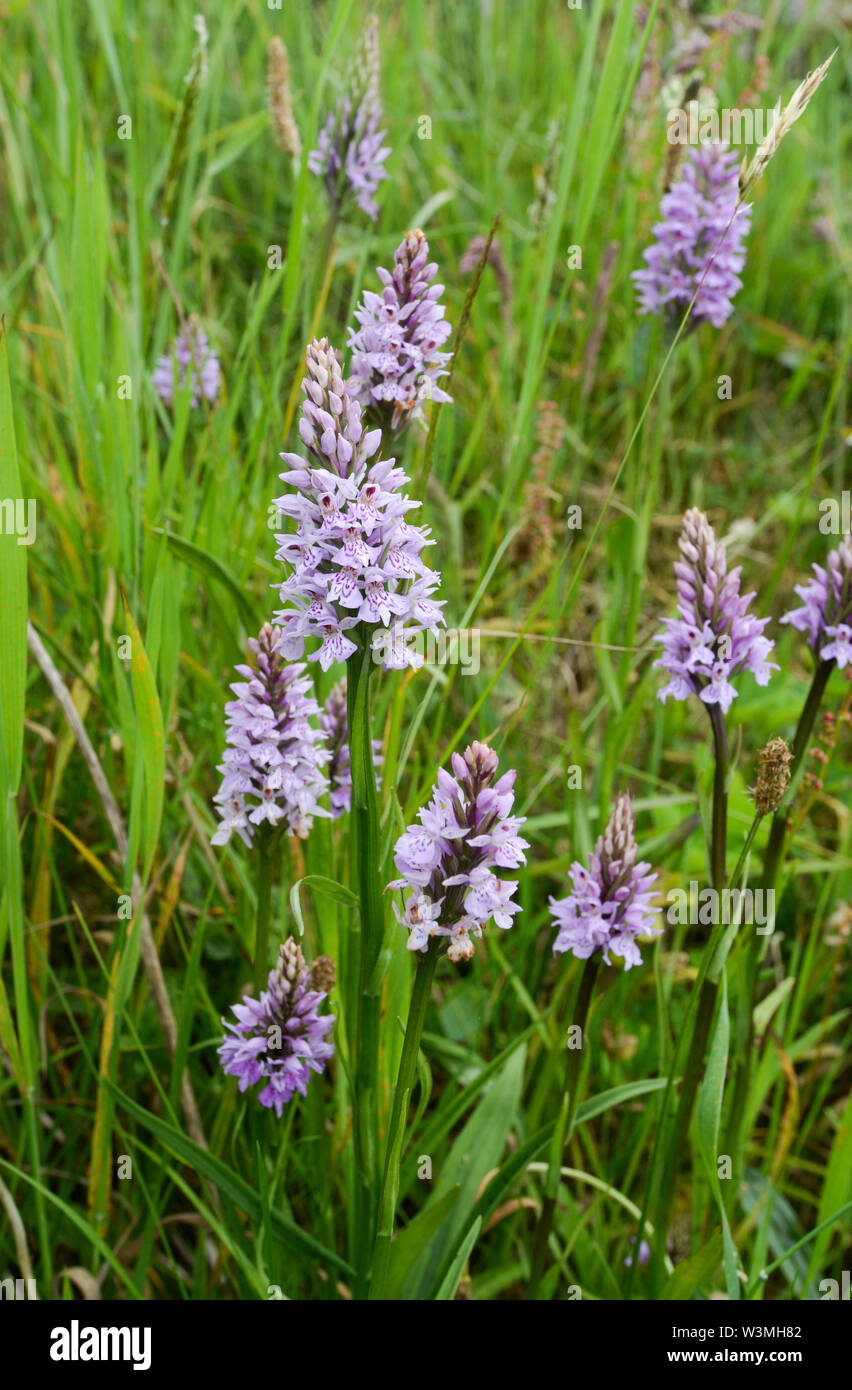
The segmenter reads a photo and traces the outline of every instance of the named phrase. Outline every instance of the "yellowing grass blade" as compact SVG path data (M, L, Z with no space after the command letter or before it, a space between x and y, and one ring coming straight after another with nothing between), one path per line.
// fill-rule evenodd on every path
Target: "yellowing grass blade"
M22 763L26 660L27 582L27 537L18 533L17 518L29 515L27 500L23 496L16 448L8 365L8 348L4 321L0 320L0 685L0 789L5 807L19 789Z
M147 879L154 856L163 808L165 767L165 742L162 712L154 676L143 641L128 604L126 595L122 592L126 623L131 641L131 677L140 748L142 753L145 773L145 819L142 858L143 862L142 879Z

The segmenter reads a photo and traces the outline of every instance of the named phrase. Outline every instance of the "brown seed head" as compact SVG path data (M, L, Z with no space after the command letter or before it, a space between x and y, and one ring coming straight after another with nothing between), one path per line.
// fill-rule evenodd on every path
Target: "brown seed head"
M329 956L317 956L312 964L310 971L310 981L312 989L323 993L328 994L334 986L336 979L336 973L334 961Z
M772 738L758 754L758 773L753 795L756 809L759 815L773 814L779 806L790 780L790 764L792 760L792 752L783 738Z
M295 161L300 160L302 148L300 136L293 112L290 84L289 62L286 48L279 37L275 36L270 40L268 70L268 98L276 141L281 149L290 154Z

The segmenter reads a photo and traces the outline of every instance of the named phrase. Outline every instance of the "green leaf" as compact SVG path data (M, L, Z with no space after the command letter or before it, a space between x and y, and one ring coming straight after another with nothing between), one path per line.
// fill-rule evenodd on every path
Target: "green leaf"
M852 1149L852 1089L849 1094L834 1137L828 1162L817 1215L817 1225L833 1220L829 1214L843 1208L852 1196L852 1165L849 1160ZM814 1246L809 1263L808 1278L814 1278L827 1251L831 1236L827 1225Z
M750 1214L760 1202L769 1211L768 1228L768 1245L774 1256L780 1256L803 1240L803 1231L795 1210L786 1198L759 1170L747 1167L738 1194L745 1215ZM815 1286L807 1286L807 1257L803 1249L796 1249L795 1254L784 1260L782 1271L795 1297L818 1298Z
M421 1152L431 1153L436 1150L441 1140L461 1119L473 1105L477 1097L488 1083L501 1069L514 1052L526 1042L537 1028L537 1024L533 1023L515 1037L503 1051L483 1068L477 1077L472 1081L450 1103L445 1099L436 1115L424 1131L420 1144ZM401 1189L404 1195L414 1180L413 1176L409 1183L402 1182Z
M787 977L777 986L761 1001L757 1004L753 1012L754 1031L758 1035L762 1035L766 1030L771 1019L795 984L795 977Z
M462 1273L477 1239L482 1223L479 1217L473 1224L456 1258L448 1271L435 1296L435 1301L452 1301L457 1290Z
M348 907L359 908L359 901L356 895L349 889L335 880L319 875L307 875L293 884L289 896L290 906L301 936L305 935L305 928L300 899L300 889L304 886L311 887L313 891Z
M117 1103L141 1125L160 1139L164 1146L209 1181L248 1215L258 1226L263 1218L263 1207L260 1199L251 1187L223 1162L166 1121L151 1114L128 1097L105 1077L102 1082L114 1093ZM297 1254L329 1263L351 1277L354 1273L350 1265L334 1252L297 1226L275 1208L269 1208L269 1219L273 1232L282 1244Z
M8 364L8 347L4 321L0 318L0 958L8 935L11 945L14 997L19 1044L12 1055L20 1057L22 1094L26 1095L33 1083L38 1048L28 982L21 846L17 810L22 768L27 652L27 546L19 543L16 510L23 505L25 524L29 519L28 499L24 499L17 457Z
M461 1191L460 1184L455 1184L436 1201L432 1202L398 1233L392 1242L385 1283L385 1298L394 1299L399 1297L399 1290L414 1262L425 1248L455 1206Z
M578 1105L575 1120L575 1127L580 1124L622 1103L662 1089L667 1085L667 1078L663 1077L628 1083L612 1088L582 1102Z
M777 1051L771 1048L765 1051L755 1075L748 1099L748 1107L745 1119L745 1133L751 1132L770 1088L782 1073ZM850 1009L842 1009L815 1024L787 1046L785 1050L791 1062L795 1062L810 1051L814 1046L824 1043L839 1023L846 1020L850 1013Z
M555 1122L551 1121L532 1136L503 1162L491 1178L470 1213L471 1224L480 1218L485 1225L518 1179L522 1177L528 1166L551 1143L555 1129ZM624 1101L663 1088L667 1083L667 1078L655 1078L614 1088L580 1105L575 1120L575 1130L579 1123ZM614 1189L607 1187L607 1192L613 1193Z
M22 1181L29 1185L60 1211L68 1222L79 1230L83 1236L109 1265L126 1290L129 1297L140 1300L142 1296L135 1287L125 1268L117 1258L114 1252L76 1206L67 1203L48 1188L44 1186L22 1169L0 1158L0 1166L8 1170L14 1177L15 1181Z
M694 1255L677 1265L663 1287L660 1295L661 1301L673 1301L690 1299L698 1288L711 1280L720 1262L722 1254L722 1235L718 1231L708 1243Z
M750 1285L747 1291L747 1297L751 1298L755 1296L762 1282L777 1268L782 1265L796 1253L817 1236L829 1230L833 1224L852 1210L852 1200L834 1212L811 1231L782 1253L775 1261L760 1272L760 1277Z
M248 1283L259 1298L266 1298L270 1280L261 1271L254 1267L238 1243L229 1241L225 1227L202 1200L197 1192L169 1165L165 1165L165 1171L178 1188L201 1215L213 1234L217 1237L221 1245L228 1248L232 1257L240 1267Z
M468 1227L459 1236L454 1249L447 1258L447 1266L451 1263L466 1240L471 1228L481 1222L485 1224L500 1204L517 1179L523 1175L529 1163L535 1160L551 1141L555 1127L555 1122L550 1122L523 1144L514 1154L510 1155L490 1178L483 1192L470 1212Z
M164 537L171 551L180 559L192 567L207 579L211 579L223 586L235 601L247 630L253 634L260 628L260 615L255 605L246 593L245 588L231 571L221 562L195 543L162 528L152 527L154 533Z
M699 1094L696 1111L696 1128L701 1155L705 1165L721 1219L726 1287L729 1299L739 1300L740 1286L738 1275L739 1260L732 1238L718 1174L718 1148L721 1113L727 1068L730 1036L730 1027L727 994L727 976L723 970L718 1013L704 1080Z
M520 1104L526 1048L520 1048L508 1061L485 1093L441 1166L433 1201L443 1196L448 1189L458 1184L461 1190L459 1199L436 1233L428 1250L424 1251L406 1283L403 1297L422 1298L435 1283L445 1277L447 1260L453 1258L459 1237L466 1228L479 1185L487 1173L497 1166ZM429 1152L421 1145L417 1145L420 1153Z
M720 1004L708 1061L696 1108L696 1127L702 1155L711 1175L717 1172L717 1148L729 1044L729 1016L727 1004L726 978L723 974Z

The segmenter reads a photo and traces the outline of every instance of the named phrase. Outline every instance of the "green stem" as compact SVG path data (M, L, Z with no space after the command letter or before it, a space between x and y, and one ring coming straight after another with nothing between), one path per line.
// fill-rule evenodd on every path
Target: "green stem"
M656 1236L651 1263L650 1277L654 1297L658 1295L663 1268L667 1236L674 1199L677 1168L687 1139L697 1092L703 1073L705 1054L716 1006L721 964L716 962L717 946L712 929L705 951L696 1016L680 1090L677 1110L667 1138L658 1184L653 1223ZM720 893L726 888L728 747L724 716L719 705L708 705L714 744L714 772L711 840L711 875L713 887Z
M745 1014L741 1024L738 1051L739 1055L729 1127L728 1149L734 1157L734 1172L738 1176L741 1170L742 1148L741 1131L751 1074L753 1039L753 1013L756 1001L760 951L763 939L754 933L747 947L743 993L745 1004ZM763 817L758 811L754 817L731 881L731 888L736 889L742 880L747 857Z
M772 822L764 860L763 885L765 889L774 889L785 846L787 810L805 769L804 757L827 683L836 663L832 660L820 662L815 670L809 691L794 736L792 746L793 767L791 779L784 801L776 812Z
M660 1191L660 1183L656 1181L658 1172L658 1156L665 1152L672 1121L673 1102L680 1080L678 1070L683 1052L694 1028L703 987L716 952L715 942L711 938L704 951L695 988L689 1000L686 1016L682 1027L677 1030L658 1124L656 1130L648 1170L648 1178L639 1227L639 1236L648 1229L657 1230L648 1219L653 1197ZM630 1300L633 1284L639 1265L635 1260L630 1267L624 1298ZM665 1257L664 1245L658 1256L655 1244L651 1268L652 1276L656 1267L662 1269Z
M651 1262L652 1298L658 1295L666 1248L666 1242L674 1198L677 1169L687 1137L698 1087L703 1071L704 1057L715 1010L718 991L718 979L707 974L700 988L697 1012L686 1065L682 1079L678 1106L667 1144L658 1184L653 1220L655 1239ZM715 951L715 943L711 941L707 946Z
M568 1154L579 1097L579 1083L586 1038L586 1025L595 982L600 968L600 958L597 953L586 960L580 980L577 1001L572 1014L572 1025L581 1028L581 1048L567 1048L565 1080L560 1113L554 1133L545 1184L545 1193L534 1239L531 1276L527 1296L529 1300L536 1300L546 1259L557 1202L562 1166L568 1166Z
M773 891L784 852L787 829L787 808L805 769L804 757L827 683L835 663L827 660L817 666L795 733L792 746L793 772L784 800L773 817L764 860L763 886L765 891ZM760 960L767 939L756 935L748 954L745 984L746 1007L744 1033L729 1126L728 1146L734 1160L734 1173L737 1177L741 1170L746 1136L742 1132L754 1061L754 1010L757 1002ZM759 820L756 816L734 879L734 888Z
M319 243L319 254L316 260L316 281L314 286L313 301L314 305L318 305L322 290L325 277L329 274L329 260L332 254L340 214L338 204L332 204Z
M448 373L442 384L442 389L448 391L452 380L460 348L466 332L473 303L479 289L493 239L500 221L499 210L495 216L477 266L469 284L458 322L452 346ZM438 424L442 402L436 402L433 407L416 488L412 494L419 498L424 498L431 470ZM498 511L502 510L502 499Z
M258 837L257 851L256 916L254 958L254 983L257 994L266 987L269 969L269 928L270 924L273 872L273 848L277 838L266 825Z
M745 1000L745 1013L744 1022L741 1026L741 1040L739 1044L740 1059L734 1086L734 1095L728 1127L727 1148L733 1159L734 1175L738 1182L741 1173L745 1138L742 1131L752 1072L754 1041L754 1010L757 1000L757 985L760 961L759 946L751 945L748 951L743 989ZM731 1185L736 1189L737 1183Z
M356 1297L365 1297L369 1279L369 1260L373 1245L379 1187L379 1097L378 1074L381 998L381 980L378 972L384 936L384 910L379 872L379 822L371 739L369 683L373 668L373 654L367 641L348 661L347 703L352 784L351 835L353 883L357 881L360 906L360 940L357 1042L354 1076L355 1109L353 1130L357 1176L356 1189Z
M758 828L763 817L760 813L756 811L730 882L730 888L735 889L741 881L747 857L750 851Z
M727 885L726 862L727 838L727 804L728 748L724 717L719 704L708 705L713 735L715 763L714 770L711 851L711 872L713 886L720 894Z
M369 1297L374 1300L386 1297L385 1286L399 1190L399 1173L402 1159L404 1132L411 1096L414 1089L419 1051L439 949L438 939L432 939L426 952L417 954L416 968L386 1143L380 1226L376 1237Z

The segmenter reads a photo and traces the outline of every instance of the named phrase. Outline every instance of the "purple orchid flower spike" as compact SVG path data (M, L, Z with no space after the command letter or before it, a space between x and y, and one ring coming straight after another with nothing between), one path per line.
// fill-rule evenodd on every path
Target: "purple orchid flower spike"
M188 376L191 389L190 403L193 409L198 406L202 397L212 404L216 399L221 388L222 376L218 358L209 345L208 338L195 316L191 317L178 334L170 351L159 358L152 375L152 382L159 397L170 407L174 404L176 385L178 394L184 390Z
M395 905L397 920L409 930L408 949L425 953L432 938L448 938L447 955L453 963L472 958L475 939L479 939L490 920L506 931L521 907L512 900L518 882L502 880L493 871L497 868L515 869L526 862L524 852L529 844L518 835L525 818L512 815L515 774L512 770L497 778L498 756L486 745L475 742L462 755L452 755L452 776L441 768L430 804L418 812L420 824L410 825L396 843L394 858L401 877L388 886L409 891L402 914Z
M775 643L762 635L769 619L758 619L747 612L754 593L740 595L740 567L728 571L725 546L718 541L703 512L694 507L686 513L679 542L681 559L675 563L678 597L678 617L663 619L666 631L654 638L662 644L664 654L654 664L664 669L671 679L658 693L658 698L685 700L695 693L707 705L718 704L725 715L738 693L731 678L747 669L760 686L766 685L777 665L766 660Z
M307 658L327 669L335 662L345 662L361 645L368 644L386 669L422 666L424 657L410 645L410 639L443 623L442 602L433 598L441 579L422 559L422 550L433 543L426 528L409 524L406 514L422 505L400 491L409 478L390 460L377 459L382 430L364 431L359 403L345 388L337 359L326 339L312 342L307 351L301 436L308 455L281 454L289 468L280 478L294 490L275 500L279 512L295 521L295 533L277 535L278 556L292 571L280 586L281 608L275 618L282 626L284 650L291 660L302 655L306 638L321 638L321 647Z
M322 734L309 723L320 713L318 704L309 694L311 683L302 664L287 664L282 655L281 631L266 623L256 639L250 639L249 647L256 656L257 668L242 664L235 669L243 680L231 686L237 698L226 705L227 745L219 771L224 775L215 799L221 820L211 842L217 845L227 844L234 831L251 847L257 825L283 825L287 832L303 838L308 834L315 816L329 816L317 803L329 787L322 767L328 756L321 746Z
M587 960L599 949L606 964L611 964L610 953L623 959L625 971L643 962L636 941L638 937L659 935L663 929L653 925L661 909L651 904L657 893L651 887L658 877L645 862L638 862L632 803L628 794L619 795L603 835L598 840L586 866L574 861L570 870L573 892L563 899L550 899L550 911L559 929L553 949L555 953L572 952L576 958Z
M391 150L383 144L384 132L379 129L382 119L382 108L379 89L380 68L378 22L374 16L368 22L361 36L347 91L327 119L318 137L318 147L308 155L308 169L324 179L335 216L339 213L347 197L352 197L365 214L374 221L379 212L374 196L387 173L383 166Z
M384 287L380 295L368 290L355 314L360 328L350 331L350 345L353 351L348 391L387 428L395 432L423 416L422 405L426 399L450 403L451 397L436 384L447 372L452 353L439 350L452 331L439 301L444 286L430 283L437 272L437 264L428 262L429 247L425 237L419 229L408 233L396 251L393 273L378 267L377 274Z
M334 1043L325 1040L334 1023L333 1015L318 1012L334 982L334 964L326 957L318 957L309 972L297 941L291 936L281 946L275 968L269 972L267 989L261 991L258 999L244 994L242 1003L232 1006L236 1022L222 1020L227 1031L218 1052L224 1072L238 1078L240 1092L259 1082L265 1083L257 1097L261 1105L274 1109L278 1117L296 1092L305 1095L311 1071L321 1073L334 1052Z
M825 568L813 564L814 576L804 585L796 586L795 591L803 601L802 606L787 613L779 620L806 634L809 645L820 661L834 661L841 670L852 663L852 537L846 535L837 548L829 553Z
M742 285L739 275L745 262L745 242L751 219L751 205L739 204L738 172L740 164L736 153L716 143L691 148L680 179L662 198L661 209L664 220L654 226L655 242L642 254L647 266L631 274L639 293L639 314L654 313L675 329L697 289L698 293L690 315L690 329L705 319L720 329L733 311L733 298Z

